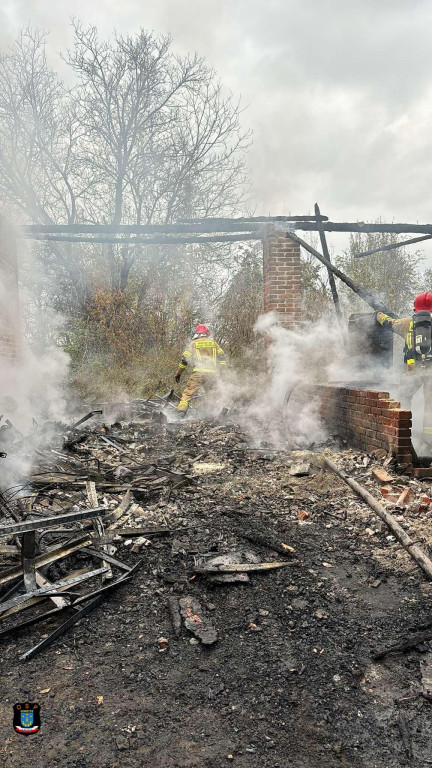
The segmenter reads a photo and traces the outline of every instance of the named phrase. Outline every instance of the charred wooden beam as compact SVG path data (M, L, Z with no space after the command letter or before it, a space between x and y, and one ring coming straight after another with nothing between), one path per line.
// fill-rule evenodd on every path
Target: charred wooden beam
M341 222L334 222L328 221L323 223L324 230L328 232L349 232L372 233L417 233L432 234L432 224L418 224L396 223L392 224L388 223ZM317 226L316 222L304 222L298 221L298 225L294 228L305 231L317 231Z
M30 650L21 655L20 660L27 660L48 646L57 638L66 632L69 628L77 623L82 618L98 607L109 593L122 584L131 578L136 571L142 564L142 559L136 565L114 582L112 582L107 586L102 587L95 591L79 597L74 604L74 608L78 603L90 600L83 608L77 611L51 633ZM13 628L13 631L15 631L57 613L65 609L55 609L48 613Z
M76 224L71 225L63 224L38 224L22 225L17 232L17 237L25 237L41 235L59 235L66 236L88 234L93 235L105 235L114 237L121 235L136 235L142 237L149 234L158 235L170 234L174 235L191 234L193 242L199 234L215 235L219 233L226 237L228 232L241 233L258 233L257 239L261 237L262 224L269 222L291 223L294 229L306 231L319 231L318 224L322 224L323 230L327 232L393 233L432 234L432 224L389 223L337 222L328 221L326 217L320 216L320 222L316 221L316 216L304 216L290 217L256 217L240 219L210 219L190 220L174 224L130 225Z
M372 655L372 659L376 661L380 660L389 654L396 653L403 653L416 647L432 639L432 628L412 635L409 639L398 642L384 648L379 649Z
M237 222L241 223L245 222L252 223L261 222L259 223L284 222L303 222L316 221L316 216L306 215L299 215L297 216L267 216L249 217L227 218L189 218L181 219L180 222L185 223L192 223L211 222L219 224L229 222ZM328 217L320 214L320 221L328 221Z
M40 241L46 241L97 244L117 244L140 245L173 245L196 244L217 243L242 242L261 239L262 234L258 231L255 233L245 233L241 235L215 235L206 237L202 237L198 235L193 237L174 237L133 238L110 236L101 237L97 236L88 237L68 235L30 234L24 235L25 238Z
M76 422L69 427L69 429L74 429L91 418L95 415L101 415L103 414L103 410L92 410Z
M37 224L23 225L17 234L98 234L117 235L121 234L136 235L156 234L207 233L244 232L261 231L261 224L257 222L242 221L238 222L228 219L218 225L212 221L208 222L204 220L200 223L155 224L139 225L134 224L126 225L82 224Z
M88 501L92 508L97 508L99 504L98 499L95 482L90 480L86 481L86 489ZM104 536L104 527L100 517L98 517L93 519L93 527L95 532L100 539ZM106 560L103 560L102 565L107 567L107 571L102 576L102 584L107 579L113 578L112 570ZM102 545L102 549L104 552L108 552L107 545Z
M56 608L41 614L39 614L16 625L5 628L0 630L0 638L10 634L29 627L41 622L69 609L76 610L78 605L90 599L102 594L112 591L126 582L132 577L134 573L142 564L141 560L126 573L121 575L116 581L112 581L107 585L77 598L72 605ZM83 569L82 573L90 571L92 569Z
M119 568L124 571L129 572L131 567L121 561L111 555L105 551L100 551L91 547L85 547L82 551L89 554L102 560L104 564L109 563Z
M240 528L237 535L261 547L270 549L280 554L288 556L292 556L296 551L294 548L284 543L273 535L266 533L266 534L253 530L244 532Z
M276 562L254 563L220 564L222 565L199 565L194 568L195 572L202 574L213 573L229 573L236 572L243 573L259 571L266 571L289 567L294 567L301 564L298 560L287 562Z
M5 618L30 608L46 599L46 594L39 597L37 597L37 591L36 596L31 598L24 604L11 608L2 615L2 622ZM49 595L49 599L56 605L57 609L63 609L71 606L70 598L65 598L60 596L59 594L68 590L68 586L57 587L56 595ZM38 571L36 571L36 578L38 586L48 586L50 585L56 588L58 582L51 582ZM94 569L92 567L88 567L69 573L69 578L83 574L88 573Z
M419 237L386 245L360 253L354 254L354 258L361 258L378 253L393 250L399 248L417 243L423 241L431 239L432 235L427 235Z
M329 269L347 285L359 296L375 310L394 316L392 312L382 303L378 297L370 293L364 289L353 280L336 267L314 248L304 240L293 233L287 232L286 237L296 243L300 245L314 256Z
M70 587L108 571L108 568L102 567L89 572L60 581L59 581L54 584L38 588L36 585L36 589L29 591L22 595L19 595L5 602L0 605L0 614L4 613L11 608L24 603L31 599L33 597L39 597L43 596L47 597L56 593L62 587Z
M79 520L86 519L92 519L108 512L107 507L98 507L94 509L81 510L77 512L72 512L36 520L28 520L24 522L16 523L4 526L0 526L0 535L12 535L29 531L33 531L54 526L62 525Z
M48 551L40 555L35 558L35 566L37 569L50 564L80 549L85 546L93 544L90 536L85 535L76 538L73 540L62 546ZM0 585L8 583L13 580L22 576L22 567L19 567L0 572Z
M65 633L67 629L74 625L82 618L91 612L102 603L105 595L100 595L70 617L58 627L53 632L43 639L35 646L20 656L20 660L23 661L28 660L48 646L56 639Z
M335 279L333 273L329 267L327 267L328 278L334 305L339 324L342 330L343 325L342 314ZM318 204L316 202L315 207L316 224L318 228L323 254L331 263L331 259L327 243L323 223Z
M35 566L36 552L36 547L35 530L24 532L22 539L22 544L21 553L24 584L26 592L30 592L37 589Z

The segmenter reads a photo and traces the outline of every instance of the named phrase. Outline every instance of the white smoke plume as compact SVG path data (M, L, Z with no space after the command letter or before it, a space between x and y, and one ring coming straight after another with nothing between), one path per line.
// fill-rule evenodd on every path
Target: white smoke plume
M323 369L326 365L326 361L334 352L334 343L329 334L325 319L298 330L285 329L280 323L276 312L271 312L259 317L254 328L255 333L264 335L269 344L267 349L269 376L266 386L254 399L247 409L247 425L253 440L278 448L307 447L322 443L328 436L319 415L319 401L304 392L304 384L323 383Z
M65 389L69 363L69 359L65 352L59 347L52 346L38 356L22 344L18 359L2 363L0 377L0 413L11 420L18 429L24 433L28 433L35 421L40 424L47 421L66 421L71 412L70 400Z
M36 351L27 344L24 333L26 313L25 291L21 296L20 309L17 313L17 296L6 278L0 278L1 315L15 341L16 355L11 359L2 356L0 370L0 451L7 453L7 457L0 459L0 486L3 490L20 483L27 474L31 473L40 441L48 436L46 431L38 437L37 430L48 422L68 422L73 412L73 399L67 388L69 358L62 348L54 343L48 344ZM53 328L58 327L60 320L53 311L43 319ZM33 327L34 335L38 336L38 329Z
M16 361L2 362L0 377L0 413L3 417L0 423L0 450L7 453L7 457L0 460L0 485L3 490L21 483L26 476L31 473L38 448L53 432L45 430L38 436L37 430L48 422L61 421L68 421L71 411L70 400L67 396L65 388L68 369L68 357L59 347L48 348L43 354L36 356L29 348L21 347L20 354ZM9 444L9 430L7 426L7 419L13 424L12 432L16 439L24 441L17 449L13 443Z
M203 416L217 417L224 406L232 410L232 417L243 426L254 447L284 448L305 447L321 443L328 437L319 415L319 400L306 393L304 384L323 383L323 371L335 354L334 341L324 320L311 324L300 330L288 330L280 324L277 313L272 312L259 316L253 330L268 341L266 365L253 359L249 360L249 372L237 372L231 368L215 384L209 397L205 398L200 409ZM286 395L292 390L291 399L285 409L284 402Z
M261 394L255 397L246 409L246 423L253 441L263 443L263 425L265 425L265 442L280 447L306 447L322 443L328 436L320 416L318 399L311 398L307 388L308 384L329 384L387 391L393 399L401 402L401 408L412 409L414 446L419 445L423 414L423 396L421 388L411 400L411 393L407 391L401 345L395 344L393 367L385 368L377 364L377 358L357 355L355 346L346 343L334 317L325 316L313 323L308 323L296 330L288 330L279 323L277 313L271 312L259 317L255 325L255 331L264 335L270 342L268 347L269 379Z

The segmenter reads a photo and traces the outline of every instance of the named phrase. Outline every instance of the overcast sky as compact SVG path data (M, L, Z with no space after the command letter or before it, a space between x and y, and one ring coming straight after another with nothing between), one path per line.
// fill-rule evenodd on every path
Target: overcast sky
M20 26L29 24L49 30L51 56L70 45L69 17L72 13L83 21L96 24L103 35L109 36L114 29L132 33L142 27L160 32L171 32L178 52L196 51L207 59L230 90L240 95L246 108L242 124L253 129L254 143L249 156L253 206L257 214L311 213L315 200L332 220L382 220L431 222L432 166L432 0L208 0L73 0L3 0L0 10L0 44L3 49L14 38Z

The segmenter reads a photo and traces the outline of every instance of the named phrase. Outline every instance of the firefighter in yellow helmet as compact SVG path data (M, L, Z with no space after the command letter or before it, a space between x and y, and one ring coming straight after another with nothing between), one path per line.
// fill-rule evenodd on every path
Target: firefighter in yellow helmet
M191 399L199 390L201 386L208 391L214 384L219 374L226 369L226 357L221 347L211 337L211 332L207 325L200 324L196 327L193 339L183 354L174 378L178 383L183 372L188 366L192 365L192 373L188 380L177 409L180 416L185 416Z
M428 447L432 447L432 352L427 340L431 341L432 293L426 292L416 296L414 303L414 316L405 318L393 318L382 312L376 312L376 319L384 327L390 327L392 331L403 338L405 342L404 355L404 361L406 365L406 375L401 383L402 400L406 398L405 407L410 407L410 402L415 393L423 386L424 400L423 431L423 441Z

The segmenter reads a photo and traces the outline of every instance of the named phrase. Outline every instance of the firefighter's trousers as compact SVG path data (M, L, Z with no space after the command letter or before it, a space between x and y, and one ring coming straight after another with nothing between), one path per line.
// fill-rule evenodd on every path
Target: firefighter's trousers
M411 409L411 402L413 397L419 389L423 387L424 406L423 421L423 440L428 443L432 444L432 368L421 371L405 374L402 378L400 396L402 408Z
M196 395L201 387L205 389L206 392L213 387L217 377L217 373L205 373L193 372L189 378L186 387L183 392L181 399L177 408L177 411L182 412L187 412L191 398Z

